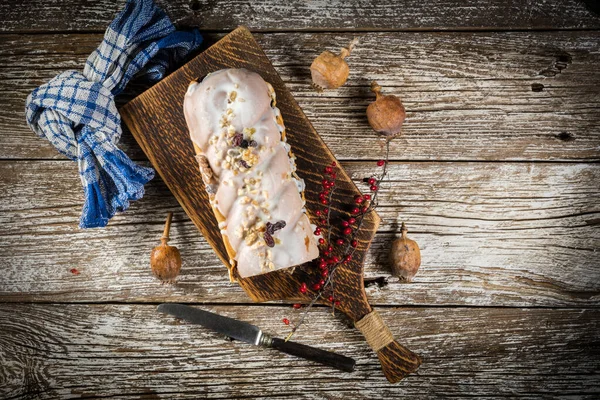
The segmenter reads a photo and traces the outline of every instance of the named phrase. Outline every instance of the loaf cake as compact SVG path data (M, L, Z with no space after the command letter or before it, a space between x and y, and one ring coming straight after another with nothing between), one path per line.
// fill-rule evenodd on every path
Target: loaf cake
M304 183L296 173L295 158L286 139L285 129L280 111L276 106L275 90L258 74L245 69L224 69L209 74L200 82L193 81L189 86L184 101L184 113L196 154L203 180L229 256L230 277L233 281L237 276L244 278L299 265L315 259L319 253L313 226L306 213L304 195Z

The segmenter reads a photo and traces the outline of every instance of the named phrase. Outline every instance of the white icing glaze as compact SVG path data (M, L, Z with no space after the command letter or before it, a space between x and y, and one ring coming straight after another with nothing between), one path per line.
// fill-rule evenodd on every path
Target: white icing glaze
M281 138L285 128L276 121L281 112L271 104L275 99L274 89L256 73L243 69L225 69L210 74L200 83L193 82L188 88L184 102L184 112L192 140L204 153L218 183L218 187L211 203L226 218L225 223L219 224L234 250L240 276L246 277L301 264L318 257L318 249L311 225L305 212L303 200L300 193L304 190L304 182L296 176L295 157L289 157L290 146ZM263 234L267 222L275 223L284 220L287 226L273 234L275 246L271 248L266 245ZM256 141L256 146L244 149L231 143L237 133L242 133L246 141Z

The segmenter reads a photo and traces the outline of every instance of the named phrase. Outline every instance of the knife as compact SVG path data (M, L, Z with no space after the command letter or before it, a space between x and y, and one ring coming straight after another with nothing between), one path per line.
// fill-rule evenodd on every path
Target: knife
M331 352L294 342L272 337L264 333L255 325L185 305L172 303L166 303L158 305L158 311L205 327L235 339L256 345L273 348L288 354L323 364L347 372L353 372L355 365L355 360L351 358Z

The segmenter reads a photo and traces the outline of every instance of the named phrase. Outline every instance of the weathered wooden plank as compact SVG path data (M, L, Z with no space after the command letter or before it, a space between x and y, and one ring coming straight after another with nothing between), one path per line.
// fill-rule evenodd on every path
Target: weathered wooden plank
M582 1L570 0L555 2L532 0L518 2L498 0L489 0L483 3L475 0L462 1L458 0L429 2L411 0L396 4L382 0L368 1L353 0L345 1L338 0L325 2L296 0L283 2L260 0L250 3L240 0L178 0L174 1L158 0L158 4L164 8L175 23L183 27L196 26L203 30L230 30L240 25L246 25L253 30L284 31L319 30L448 30L511 29L565 29L600 28L600 17ZM26 2L6 1L0 2L0 13L3 17L0 31L38 32L57 31L104 31L125 1L102 0L91 2L80 0L35 0Z
M386 259L392 238L402 220L407 222L410 233L422 247L423 265L413 284L405 285L394 282L380 289L375 286L368 289L368 295L373 304L533 306L598 306L600 299L600 247L599 164L495 163L395 163L390 166L392 185L382 187L380 214L382 223L366 262L365 270L367 278L390 276ZM226 269L179 207L162 182L156 180L147 185L147 194L124 214L116 216L104 230L81 230L77 228L82 199L80 184L75 164L61 161L0 161L0 265L4 266L0 284L0 298L4 301L160 301L168 298L174 301L246 303L250 300L237 286L229 283ZM149 251L158 243L167 211L176 211L170 242L180 248L185 263L177 286L160 286L150 273L148 263ZM370 163L347 163L342 164L361 189L365 187L360 181L378 168ZM80 276L68 271L78 268Z
M597 332L600 327L600 310L495 309L469 308L391 308L378 310L393 332L422 353L425 361L418 373L395 386L386 381L374 356L358 332L323 308L312 310L305 326L296 336L297 341L354 357L358 363L354 373L343 373L274 351L228 340L203 328L185 323L157 313L154 305L42 305L4 304L0 307L0 378L0 396L7 398L50 398L115 396L119 397L188 398L288 397L309 399L324 398L338 399L401 398L408 396L512 397L573 396L592 399L600 394L600 349ZM267 332L283 337L289 328L281 323L281 318L294 316L291 307L205 306L209 310L257 324Z
M373 135L365 117L366 106L373 98L368 89L370 80L375 79L390 90L402 96L408 111L404 137L399 139L392 152L392 158L402 160L600 160L600 96L597 89L600 85L600 32L434 33L396 33L361 34L361 42L349 60L352 69L349 83L339 90L318 94L310 88L309 66L313 58L325 48L334 49L348 43L354 34L257 34L257 39L315 127L339 159L373 159ZM0 158L59 158L50 144L35 137L25 124L23 104L29 92L64 69L79 67L100 40L100 35L2 35L0 39L0 97L4 106L0 111ZM145 159L128 132L123 139L123 146L134 159ZM211 35L207 41L213 41L220 36Z

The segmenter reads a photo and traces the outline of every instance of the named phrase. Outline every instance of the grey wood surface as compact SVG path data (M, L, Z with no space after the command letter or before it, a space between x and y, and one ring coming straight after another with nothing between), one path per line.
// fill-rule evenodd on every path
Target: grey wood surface
M600 160L600 112L597 89L600 85L600 35L598 31L574 32L558 32L370 33L294 33L256 34L257 39L315 127L339 159L374 159L373 134L367 122L364 110L374 97L369 90L370 81L376 79L385 89L401 96L408 110L408 119L403 136L392 149L392 158L402 160ZM0 94L5 97L6 114L0 118L0 136L4 144L0 149L1 158L60 158L51 145L36 138L24 123L23 100L29 92L64 69L79 67L101 39L102 35L53 35L0 35ZM324 49L337 50L351 41L354 36L361 40L348 60L352 68L348 83L340 89L318 94L311 89L309 67L313 59ZM122 143L134 159L144 159L143 154L130 135L126 135ZM207 42L213 42L222 35L208 35ZM121 100L130 99L132 91Z
M356 373L342 373L271 350L231 341L200 328L157 313L155 305L115 304L56 305L52 304L8 304L0 306L0 321L6 333L0 336L0 343L5 352L13 355L9 361L0 364L6 398L93 397L142 398L197 398L224 399L240 397L256 398L361 399L412 397L438 397L442 394L455 397L551 397L557 393L591 399L596 396L600 365L600 349L596 337L600 324L600 311L596 309L564 309L560 310L503 308L379 308L380 313L396 336L412 348L418 348L426 361L415 376L395 386L380 378L380 366L356 330L350 329L342 318L332 316L322 308L315 310L301 339L303 343L354 355L357 362ZM272 334L283 336L287 331L279 319L292 313L290 307L268 306L219 306L204 308L232 317L246 320L259 325ZM26 323L13 317L18 313Z
M313 124L357 184L372 171L382 149L368 127L364 111L370 101L369 82L376 78L387 90L401 96L409 112L404 134L392 146L391 185L383 188L379 213L383 220L365 265L368 296L399 340L425 358L420 372L393 386L386 381L372 352L346 319L320 306L311 311L306 327L295 336L298 341L355 357L358 371L348 375L281 354L238 343L156 313L155 305L166 300L193 304L260 325L266 331L283 337L288 329L280 320L298 315L287 303L251 304L240 288L228 282L226 270L158 178L148 185L146 196L102 230L78 230L82 196L77 168L29 130L24 122L24 101L31 90L65 69L79 69L124 1L51 0L20 1L0 0L0 398L264 398L351 399L468 397L487 398L598 398L600 394L600 167L600 16L582 1L344 1L159 1L179 27L199 26L209 44L241 23L250 28ZM352 70L346 86L319 95L310 89L308 66L319 51L340 48L356 36L361 41L348 60ZM179 247L185 262L177 285L161 285L149 274L149 250L158 243L167 211L175 212L171 243ZM423 265L413 284L401 284L391 277L386 254L402 220L407 222L411 235L422 247ZM136 161L148 162L127 131L121 145ZM144 88L135 84L118 100L122 104Z
M356 0L347 1L343 0L320 1L316 0L294 0L282 1L258 0L251 2L239 0L157 0L158 4L162 6L179 26L197 26L204 30L230 31L240 25L245 25L254 30L283 31L307 30L312 31L346 30L355 31L400 30L419 30L546 29L596 29L600 27L600 17L589 9L583 1L575 0L548 1L522 0L437 0L431 1L409 0L397 1L375 0L366 1ZM104 31L125 1L98 0L94 1L76 0L3 0L0 4L0 15L4 15L3 31L33 32L62 31Z
M402 220L422 248L423 268L410 286L391 281L386 288L370 287L370 299L376 304L511 306L595 306L600 298L600 238L598 234L600 186L591 184L600 180L600 166L596 164L514 163L411 163L390 164L390 184L382 187L379 214L382 220L365 268L367 279L386 278L390 273L387 257L391 242ZM162 300L248 303L248 299L243 291L228 282L228 273L163 184L157 180L147 186L148 193L124 214L116 216L105 230L81 230L77 228L83 198L75 165L67 161L1 161L0 167L0 236L0 264L5 264L5 284L0 286L0 295L7 301L132 301L149 302ZM149 249L158 244L167 211L175 211L171 243L180 249L184 262L182 274L176 286L157 286L148 268ZM373 169L373 162L343 162L344 167L360 188L365 186L359 181ZM82 274L75 276L68 271L77 267ZM17 255L10 249L22 249Z

